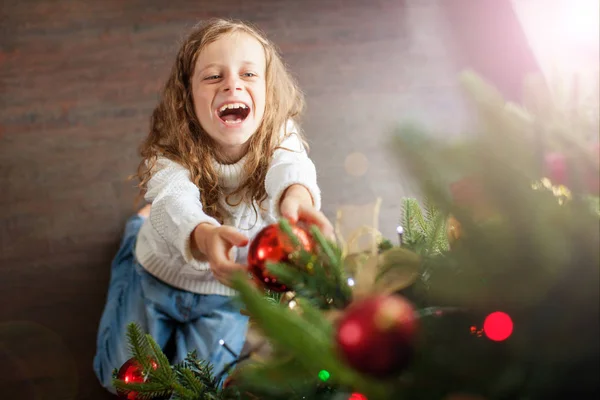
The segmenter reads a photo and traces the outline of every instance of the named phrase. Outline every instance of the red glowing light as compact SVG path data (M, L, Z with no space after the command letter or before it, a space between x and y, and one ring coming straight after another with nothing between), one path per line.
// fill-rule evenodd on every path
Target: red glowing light
M502 341L507 339L512 334L513 328L513 323L509 315L503 312L497 311L499 312L494 312L488 315L485 320L483 329L485 334L490 340L497 341Z
M349 400L368 400L366 396L362 394L358 393L352 393L350 397L349 396Z

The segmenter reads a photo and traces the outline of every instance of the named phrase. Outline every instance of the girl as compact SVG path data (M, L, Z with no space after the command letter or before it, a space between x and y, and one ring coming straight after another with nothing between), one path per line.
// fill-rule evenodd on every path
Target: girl
M106 305L100 322L94 368L102 385L114 392L111 382L113 369L118 368L130 357L125 331L128 324L135 321L163 347L171 339L176 347L173 362L179 362L192 350L213 365L216 375L234 358L219 344L222 339L237 355L242 350L248 321L233 302L234 289L228 287L232 273L245 269L248 241L262 228L282 217L314 223L326 234L332 235L332 226L320 211L320 191L317 185L315 167L306 154L301 135L293 121L303 109L303 96L289 74L271 42L255 29L244 23L221 20L214 20L193 29L181 47L160 101L151 118L151 130L141 149L142 160L137 173L146 201L152 203L127 222L121 246L113 262Z

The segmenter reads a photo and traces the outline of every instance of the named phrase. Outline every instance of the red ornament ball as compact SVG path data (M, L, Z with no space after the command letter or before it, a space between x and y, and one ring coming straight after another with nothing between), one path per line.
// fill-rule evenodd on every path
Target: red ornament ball
M135 358L131 358L122 365L117 374L117 379L118 379L127 383L142 383L146 381L147 377L143 373L143 368L141 364L139 364ZM127 400L138 400L138 392L121 389L117 389L117 394L120 399ZM154 400L166 400L170 398L171 394L154 398ZM155 361L152 361L152 368L157 370L158 366Z
M403 370L411 361L414 349L413 343L417 327L417 317L413 305L402 297L396 295L388 296L376 296L351 304L341 319L337 328L336 339L338 350L344 360L356 370L365 374L379 378L389 377Z
M255 278L258 281L266 288L275 292L285 292L289 290L284 284L278 282L276 277L271 274L267 271L267 263L286 263L291 264L290 258L291 254L300 249L294 245L286 233L281 230L279 224L271 224L262 229L255 237L250 245L248 253L248 262L249 270ZM292 224L292 230L299 240L302 248L307 251L311 251L313 247L313 240L308 231L298 225Z

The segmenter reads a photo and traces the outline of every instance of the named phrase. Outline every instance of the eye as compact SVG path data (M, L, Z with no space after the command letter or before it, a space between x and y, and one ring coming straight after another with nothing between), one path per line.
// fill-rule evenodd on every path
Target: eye
M212 80L219 79L220 77L220 75L213 75L209 76L203 79L206 80Z
M256 77L257 75L255 73L251 72L247 72L242 75L245 77Z

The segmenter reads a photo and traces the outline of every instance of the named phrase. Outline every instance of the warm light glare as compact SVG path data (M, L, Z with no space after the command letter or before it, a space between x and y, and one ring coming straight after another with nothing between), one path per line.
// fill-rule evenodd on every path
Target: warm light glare
M597 0L570 0L564 3L563 10L563 22L565 33L576 43L587 43L598 39L600 23L600 2Z
M598 77L600 42L600 5L598 0L511 0L521 24L529 45L552 91L577 90L580 98L588 96L597 96L598 88Z
M490 340L497 341L501 341L505 340L510 337L513 331L513 322L508 314L498 311L499 312L494 312L488 315L485 320L483 329L485 334Z

